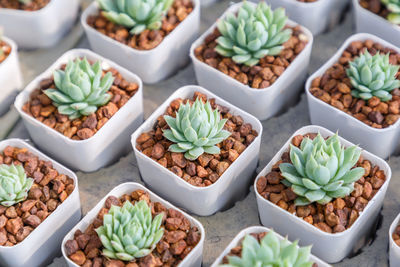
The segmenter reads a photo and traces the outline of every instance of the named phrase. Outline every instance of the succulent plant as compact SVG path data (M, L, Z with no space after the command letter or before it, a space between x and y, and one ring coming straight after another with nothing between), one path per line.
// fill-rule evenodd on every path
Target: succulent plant
M244 2L236 15L229 13L226 17L218 22L218 29L221 35L217 40L216 52L225 57L231 57L233 61L239 64L244 64L250 66L256 65L262 58L268 55L278 55L282 49L282 44L289 40L292 33L292 29L284 29L287 19L284 8L279 8L274 11L266 3L262 1L256 7L248 2Z
M254 266L285 267L310 267L314 264L308 259L310 258L311 246L307 247L298 247L298 240L292 243L285 239L279 240L274 232L271 231L264 236L259 243L257 239L250 235L246 235L243 240L241 257L235 256L227 256L228 260L228 264L223 264L219 267L244 267Z
M381 1L386 7L390 12L387 18L389 21L395 24L400 24L400 0L381 0Z
M64 71L62 70L58 70L54 71L53 76L56 89L49 88L43 91L53 101L53 105L57 107L60 114L68 115L71 120L94 113L97 109L97 107L105 105L110 100L111 96L107 92L113 84L114 78L111 72L107 72L102 78L103 71L102 70L100 61L98 61L91 66L85 57L83 60L77 59L74 61L69 61Z
M392 98L391 91L400 87L400 80L396 79L397 71L398 73L400 67L389 63L389 54L384 55L377 53L373 56L366 50L365 52L360 54L360 56L349 62L349 66L346 70L347 76L348 76L353 87L352 94L355 98L369 99L374 96L378 97L383 101L387 101Z
M213 154L220 154L220 149L216 145L220 143L231 135L231 133L223 128L227 120L225 119L221 119L221 114L217 109L213 110L209 101L205 103L198 97L195 102L191 105L189 101L185 104L181 104L176 114L176 118L166 115L164 117L170 129L164 130L164 136L169 140L175 143L168 148L172 152L182 152L187 159L191 160L195 160L204 153Z
M27 176L23 166L11 164L11 165L2 164L0 167L0 204L8 207L13 205L26 199L29 191L32 185L34 180L31 178L27 178Z
M151 209L144 199L134 204L127 200L122 207L112 205L108 213L103 216L103 225L95 230L97 233L104 247L102 251L105 257L126 261L131 261L137 258L143 257L151 253L164 234L164 229L160 227L162 222L163 214L158 214L154 219L152 218Z
M26 5L31 3L33 1L31 0L18 0L19 2Z
M308 137L304 137L299 148L291 144L290 147L290 157L291 163L282 163L279 167L282 175L285 179L281 182L291 188L294 193L299 196L295 199L295 205L307 205L313 202L317 202L321 204L326 204L334 198L342 198L350 194L354 189L354 183L364 175L365 169L360 167L353 168L357 162L361 154L361 150L356 146L345 148L341 144L337 133L326 140L319 134L312 140Z
M146 29L155 30L161 28L162 24L162 20L166 15L174 0L96 0L99 4L102 10L102 14L109 20L114 23L125 27L130 28L130 33L135 35L141 33Z

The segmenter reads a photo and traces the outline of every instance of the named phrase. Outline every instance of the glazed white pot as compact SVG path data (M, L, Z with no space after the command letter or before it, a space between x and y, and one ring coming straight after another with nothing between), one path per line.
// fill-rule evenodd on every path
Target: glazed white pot
M323 75L333 64L337 63L343 52L353 41L364 41L369 39L395 50L400 54L400 49L393 45L373 35L361 33L353 35L347 39L341 47L331 59L327 61L324 65L308 78L305 86L308 102L309 112L312 124L323 126L334 132L338 130L340 135L352 142L360 145L361 147L382 158L387 158L395 151L399 144L400 132L399 128L400 120L389 127L381 129L374 128L366 124L352 116L313 96L309 90L314 79Z
M244 197L248 192L248 187L252 180L254 172L257 166L259 154L262 131L262 125L255 117L241 110L201 87L192 85L180 88L167 99L138 129L131 137L131 141L135 154L143 181L153 190L176 205L200 216L209 216L222 209L229 208L235 201ZM250 123L259 134L255 139L229 167L215 183L207 187L198 187L190 184L172 172L141 152L136 147L136 139L143 133L151 130L157 118L165 113L165 111L172 101L177 98L191 98L196 91L200 92L206 95L210 98L215 98L217 103L230 109L230 113L234 115L240 115L243 119L245 123Z
M392 237L392 235L394 232L400 221L400 213L395 219L391 225L389 231L389 258L390 266L393 267L400 266L400 248L394 241Z
M14 41L5 37L1 37L11 48L11 52L8 56L0 65L0 86L1 90L0 99L0 104L4 100L14 92L21 89L23 83L18 57L18 50L17 46Z
M269 87L262 89L255 89L241 83L233 78L197 59L193 51L203 43L205 38L215 30L216 26L215 22L200 38L193 43L190 51L190 55L194 64L195 72L199 85L207 89L238 107L248 112L261 120L267 119L275 115L295 102L300 91L307 74L307 69L310 59L313 37L309 30L303 27L302 30L307 37L309 41L304 49L289 66L279 78ZM242 3L232 5L220 18L224 18L228 13L235 12L239 9ZM291 26L298 25L295 22L288 20L287 24Z
M69 267L77 267L79 266L69 259L66 253L65 248L65 244L68 240L72 240L74 237L74 233L78 230L84 232L87 228L97 216L99 212L104 206L106 199L110 196L114 196L119 197L125 194L129 194L136 190L143 190L149 193L151 201L155 202L159 202L167 208L171 208L181 212L190 222L192 226L196 226L200 230L201 236L200 241L182 261L177 267L200 267L202 262L202 256L205 237L205 231L203 225L199 221L171 204L152 192L142 185L137 183L130 182L128 183L124 183L119 185L113 189L90 211L87 214L64 238L62 245L62 253Z
M4 26L5 35L8 36L18 44L20 48L32 49L49 47L54 45L67 33L74 23L78 13L80 2L80 0L52 0L43 8L36 11L28 11L0 8L0 25Z
M375 35L387 41L396 45L396 46L400 46L400 26L391 23L386 19L364 8L359 4L359 0L352 0L354 12L355 12L355 16L356 30L359 33L370 33Z
M59 206L36 228L20 243L12 247L0 246L0 266L24 267L28 266L32 267L36 267L50 264L60 251L59 247L65 234L80 220L81 216L80 202L77 176L73 172L45 155L27 143L19 139L9 139L0 142L0 151L2 151L8 146L12 146L22 148L26 148L41 160L51 161L54 167L59 173L67 175L74 180L75 189L61 205Z
M129 145L129 136L143 121L143 111L142 82L138 76L123 68L113 62L85 49L75 49L67 52L62 56L51 66L44 72L38 76L18 95L14 104L20 114L29 133L33 140L40 148L68 166L86 172L92 172L116 160L128 150ZM122 76L129 82L134 82L138 84L139 88L136 94L98 131L91 138L84 140L73 140L51 128L21 110L23 106L28 100L32 91L38 88L41 81L52 76L53 70L59 69L61 65L79 57L86 57L90 60L96 61L101 60L103 69L113 68L119 71Z
M99 32L87 24L87 18L92 15L98 14L99 10L97 2L93 2L83 13L81 17L81 22L84 28L92 49L97 53L118 63L122 66L135 73L146 83L152 84L162 80L173 74L187 63L189 59L188 54L190 46L198 35L200 24L200 7L199 0L192 0L194 4L194 8L192 12L169 34L162 41L156 48L149 50L138 50L123 44Z
M266 232L270 232L271 230L272 229L266 227L260 226L253 226L244 229L236 235L236 236L229 244L214 262L211 266L212 267L217 267L221 264L223 259L233 248L241 244L239 243L246 235L254 233L256 234ZM328 267L331 266L316 257L312 255L310 255L310 261L311 261L318 264L318 267ZM277 232L276 234L279 240L283 240L284 238L280 235Z
M362 152L362 157L383 170L386 175L386 181L350 228L342 232L330 234L319 229L293 214L290 213L262 197L257 190L257 180L271 171L273 165L280 160L283 153L287 151L293 137L297 135L303 135L309 133L320 133L323 137L332 136L334 133L322 127L312 125L301 128L294 133L280 150L260 173L257 177L254 184L261 223L274 229L278 232L287 234L291 240L299 239L302 246L305 245L314 244L312 250L313 254L325 261L331 263L336 263L355 252L365 245L368 240L374 225L375 221L379 214L391 177L391 169L385 161L369 152L364 150ZM340 137L341 143L347 147L354 144Z

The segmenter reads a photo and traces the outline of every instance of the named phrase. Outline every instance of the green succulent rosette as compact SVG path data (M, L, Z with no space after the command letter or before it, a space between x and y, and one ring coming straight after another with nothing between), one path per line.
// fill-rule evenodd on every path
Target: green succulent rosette
M27 176L23 166L11 164L11 165L2 164L0 167L0 204L4 206L8 207L25 200L27 198L28 192L32 186L34 181L32 178L27 178Z
M387 18L389 21L395 24L400 24L400 0L381 0L381 1L386 7L389 11L390 12Z

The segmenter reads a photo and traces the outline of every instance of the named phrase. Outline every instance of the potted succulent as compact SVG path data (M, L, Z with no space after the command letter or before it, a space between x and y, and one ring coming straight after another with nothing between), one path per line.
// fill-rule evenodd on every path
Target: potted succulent
M138 1L128 0L123 1L107 0L96 0L82 14L81 21L93 50L98 53L117 62L126 68L139 75L145 83L155 83L173 74L188 61L187 55L191 44L197 36L200 23L200 5L199 0L182 1L166 0L149 1L145 0Z
M126 145L129 141L129 135L143 122L142 83L139 77L114 63L88 50L78 49L68 51L43 73L33 80L18 96L15 102L15 107L21 115L28 130L34 142L42 149L72 168L88 172L94 171L116 160L122 154L128 150Z
M62 253L69 266L160 266L164 265L175 266L201 266L205 233L202 224L194 218L176 208L168 202L162 199L138 183L125 183L116 187L95 206L65 237L62 244Z
M239 267L250 266L262 266L270 264L270 266L280 266L284 263L289 266L329 267L329 265L312 255L311 254L311 246L305 247L298 247L298 241L292 242L276 233L268 228L260 226L253 226L242 230L230 243L210 267L227 266L235 266Z
M300 244L319 244L311 249L315 255L329 263L339 262L365 245L373 231L374 224L381 208L386 191L391 178L391 169L385 161L370 153L361 149L330 131L318 126L307 126L296 131L293 135L257 177L254 185L256 192L258 208L262 224L270 226L280 232L288 233L290 239L300 239Z
M208 30L192 45L190 54L194 64L196 76L199 84L242 109L262 120L275 115L285 107L289 106L296 99L306 75L306 70L309 62L313 38L309 30L287 19L284 9L280 8L274 11L263 1L257 5L245 1L231 6L217 22Z
M400 213L395 219L391 225L389 231L389 258L390 266L398 266L400 263L400 229L399 225L400 219Z
M49 47L54 45L67 33L74 23L78 13L79 5L79 0L72 0L68 1L58 0L5 0L0 3L0 24L4 27L6 36L8 36L16 42L20 48L34 49L39 48Z
M356 30L360 33L370 33L375 35L400 47L400 40L398 37L400 33L400 4L398 0L352 0L355 13Z
M319 34L333 27L338 24L348 4L349 4L347 0L285 0L269 0L268 3L274 8L284 7L286 10L290 18L302 25L308 28L314 36ZM252 0L257 1L259 0Z
M400 114L398 108L400 104L400 78L398 74L400 63L400 49L377 37L369 34L356 34L347 39L343 45L331 59L311 76L306 83L306 91L312 124L321 125L333 131L339 130L342 136L385 159L396 150L400 133L398 118ZM375 142L379 137L380 143Z
M0 142L0 247L0 266L42 266L50 263L59 252L59 246L64 236L81 218L80 201L78 187L78 180L75 174L43 154L27 143L19 139L9 139Z
M242 198L248 193L247 189L257 165L262 131L262 125L256 118L232 105L199 86L186 86L179 89L168 98L146 121L132 136L131 141L143 181L153 190L173 203L193 213L203 216L207 216L230 206L237 200ZM200 203L199 199L207 200Z

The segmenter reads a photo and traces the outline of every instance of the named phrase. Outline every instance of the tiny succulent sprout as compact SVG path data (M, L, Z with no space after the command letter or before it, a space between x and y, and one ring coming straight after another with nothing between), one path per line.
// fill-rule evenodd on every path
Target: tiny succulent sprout
M351 94L355 97L367 100L375 96L384 101L388 101L392 99L391 91L400 87L400 81L396 77L400 67L389 63L389 54L383 55L378 52L373 56L366 50L365 52L360 54L360 56L349 62L349 66L346 70L347 75L350 79L351 84L353 87Z
M174 143L168 148L172 152L185 153L184 156L189 160L195 160L204 153L213 154L220 154L220 149L217 145L227 138L232 134L228 131L223 129L227 119L221 119L221 115L218 109L213 110L209 101L205 103L198 97L195 102L191 105L189 101L185 104L181 104L174 118L165 114L164 118L170 128L165 130L163 134L166 138Z
M110 21L114 23L130 29L130 33L134 35L140 34L142 32L147 29L152 30L156 30L161 28L163 19L175 0L96 0L100 6L103 15Z
M161 226L163 217L163 213L158 214L153 220L151 210L145 199L134 204L127 200L122 207L112 205L108 213L103 216L103 225L95 230L99 237L104 248L102 252L105 257L129 262L139 258L147 256L151 253L163 236L164 230Z
M53 76L56 89L47 89L43 91L52 101L54 106L58 107L58 112L64 115L68 115L71 120L94 113L98 107L107 104L111 97L111 95L107 92L112 86L114 79L111 72L107 72L103 78L103 73L100 61L98 61L92 65L85 59L77 59L74 61L69 61L64 71L62 70L58 70L54 71Z
M290 147L290 157L291 163L281 163L279 167L283 178L282 183L291 188L294 193L298 196L295 200L295 205L299 206L303 205L307 205L314 202L325 204L329 202L334 198L342 198L349 195L354 189L354 183L360 179L365 173L364 168L360 167L353 168L356 164L361 154L361 150L356 146L345 148L341 144L338 135L336 134L325 140L319 133L313 140L307 137L303 138L299 148L291 144Z
M389 21L395 24L400 24L400 0L381 0L381 1L386 7L389 11L390 12L387 18Z
M292 29L284 29L287 19L284 8L279 8L274 11L266 3L262 1L256 6L245 1L240 8L237 15L230 13L223 19L218 22L218 29L221 35L217 40L216 52L225 57L229 57L238 64L244 64L248 66L252 66L258 64L260 59L268 55L274 56L280 54L283 48L282 44L289 40L292 34Z
M0 204L4 206L8 207L25 200L27 198L28 192L32 186L34 180L31 178L27 178L23 165L16 165L12 164L10 165L2 164L0 167Z
M280 240L274 232L271 231L263 237L260 242L251 235L247 235L243 238L241 257L235 256L227 256L228 262L227 264L218 265L221 267L242 267L257 266L262 267L266 266L273 267L312 267L314 262L310 262L311 246L305 247L298 247L298 240L292 243L285 239Z

